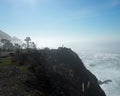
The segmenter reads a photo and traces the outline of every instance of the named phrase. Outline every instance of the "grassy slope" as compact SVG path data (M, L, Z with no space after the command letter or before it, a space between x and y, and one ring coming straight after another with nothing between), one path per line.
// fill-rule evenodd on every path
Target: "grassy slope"
M11 64L11 58L9 57L5 57L7 58L0 58L0 96L43 96L38 94L41 94L36 90L32 90L26 87L24 83L27 77L26 72L28 66L18 66Z
M6 67L10 65L11 64L11 60L10 57L5 57L7 58L0 58L0 67L5 67L6 65Z

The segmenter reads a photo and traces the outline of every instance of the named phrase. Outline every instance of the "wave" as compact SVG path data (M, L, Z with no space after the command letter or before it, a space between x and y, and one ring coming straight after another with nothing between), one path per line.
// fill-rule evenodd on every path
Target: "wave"
M94 74L96 75L98 79L102 81L107 80L112 80L112 82L109 82L111 83L101 85L101 86L107 95L108 96L120 96L120 90L119 92L120 86L120 74L119 76L120 72L120 51L116 51L110 50L112 51L108 50L110 51L101 50L103 51L98 51L92 50L94 51L88 50L83 50L79 52L79 55L82 60L87 68Z

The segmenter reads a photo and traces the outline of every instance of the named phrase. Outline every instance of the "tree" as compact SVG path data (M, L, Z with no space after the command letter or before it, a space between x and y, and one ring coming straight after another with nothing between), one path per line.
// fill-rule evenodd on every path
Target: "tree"
M9 40L5 39L1 39L1 42L4 43L9 42Z
M11 40L3 39L1 41L3 44L3 49L10 49L10 50L14 48L13 44L9 41Z
M29 46L31 39L30 37L26 37L25 42L26 40L27 48L29 48Z
M24 49L26 49L27 48L26 43L24 43L20 46Z
M20 49L21 47L19 44L15 43L14 44L14 48L16 49Z
M36 49L36 44L34 42L30 42L30 48L35 49Z

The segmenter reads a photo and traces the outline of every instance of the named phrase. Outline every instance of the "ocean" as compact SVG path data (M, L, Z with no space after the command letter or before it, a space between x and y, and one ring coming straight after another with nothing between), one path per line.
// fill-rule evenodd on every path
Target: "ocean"
M79 55L82 60L84 64L87 68L89 70L95 75L96 75L97 78L102 81L107 80L112 80L112 82L110 82L107 84L105 84L101 85L102 88L105 92L107 96L120 96L120 50L80 50L79 53Z

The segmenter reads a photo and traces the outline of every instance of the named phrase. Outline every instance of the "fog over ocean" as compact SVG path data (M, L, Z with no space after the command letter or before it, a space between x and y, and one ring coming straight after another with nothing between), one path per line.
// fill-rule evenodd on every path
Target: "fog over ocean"
M83 62L87 68L88 69L94 74L95 74L98 79L102 81L107 80L112 80L112 82L110 82L107 84L105 84L101 85L101 86L105 92L107 96L120 96L120 74L119 76L120 72L120 50L80 50L79 53L79 55Z

